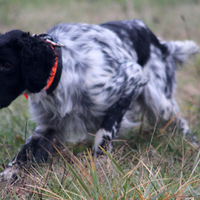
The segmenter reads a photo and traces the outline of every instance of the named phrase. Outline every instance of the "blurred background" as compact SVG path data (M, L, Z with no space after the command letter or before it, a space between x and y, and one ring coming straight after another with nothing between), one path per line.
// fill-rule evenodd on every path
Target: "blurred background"
M0 34L13 29L20 29L24 31L28 31L32 34L34 33L38 34L43 33L57 23L80 22L96 24L111 20L120 20L137 18L143 20L152 31L158 36L167 40L177 40L192 39L200 45L200 0L30 0L0 0ZM10 107L0 111L0 147L1 151L8 155L8 160L14 156L12 152L16 152L16 148L19 148L24 141L34 129L35 125L31 120L28 110L28 102L23 97L19 97ZM177 74L178 79L177 94L177 99L180 105L182 113L189 122L191 127L194 132L200 135L200 65L200 56L196 56L194 60L179 70Z
M144 20L151 29L159 35L167 39L180 39L191 38L197 41L199 40L200 30L200 0L55 0L33 0L29 1L25 0L0 0L0 32L4 32L16 28L33 33L39 33L44 32L55 24L63 22L76 22L99 23L111 20L118 20L138 18Z

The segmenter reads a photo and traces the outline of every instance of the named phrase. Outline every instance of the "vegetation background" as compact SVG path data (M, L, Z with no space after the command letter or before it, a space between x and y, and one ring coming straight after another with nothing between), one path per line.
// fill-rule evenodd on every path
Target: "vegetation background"
M200 151L182 138L178 130L173 127L169 130L164 127L150 126L146 124L129 132L121 139L114 142L116 147L113 153L103 160L95 161L85 143L69 144L63 152L58 152L58 156L47 165L40 166L23 171L17 182L13 184L0 183L0 199L171 199L200 199ZM12 29L20 29L34 33L43 33L57 23L68 22L100 23L111 20L118 20L138 18L143 20L155 34L167 40L180 40L191 39L200 44L200 0L55 0L0 0L0 32L3 33ZM28 103L23 97L19 97L12 105L0 111L0 172L8 164L35 127L28 109ZM181 108L181 113L188 121L193 132L200 138L200 54L195 59L179 69L177 73L178 83L176 96Z

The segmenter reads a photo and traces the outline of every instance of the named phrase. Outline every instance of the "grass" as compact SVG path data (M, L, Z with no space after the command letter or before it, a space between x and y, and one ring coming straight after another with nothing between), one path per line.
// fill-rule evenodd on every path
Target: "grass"
M177 199L199 199L200 195L200 151L184 140L178 130L172 127L163 131L163 127L151 126L146 123L141 127L131 130L122 137L114 142L115 147L112 154L101 160L96 160L92 156L85 143L71 144L66 144L65 149L57 152L56 156L51 159L49 163L33 168L21 170L21 175L15 184L0 183L0 199L103 199ZM99 23L110 20L117 20L129 18L139 18L145 21L150 28L158 35L168 40L171 39L175 40L192 39L200 44L199 1L175 0L101 0L78 0L72 1L56 0L31 1L21 0L0 0L0 33L16 28L35 33L43 33L47 29L60 22L78 22ZM28 102L21 96L8 108L1 110L0 115L0 161L2 170L19 150L21 146L34 129L35 125L28 111ZM177 91L177 98L183 115L189 122L193 132L200 138L200 86L199 82L200 74L200 56L197 56L194 60L178 70L177 75L178 82Z

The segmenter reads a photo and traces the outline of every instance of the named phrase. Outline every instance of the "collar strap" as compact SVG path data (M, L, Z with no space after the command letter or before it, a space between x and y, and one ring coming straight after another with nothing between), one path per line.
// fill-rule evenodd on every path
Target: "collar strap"
M62 55L61 46L63 46L63 45L59 43L54 41L52 37L47 34L42 34L40 35L35 35L33 36L38 36L40 37L47 42L51 44L51 46L54 51L56 55L56 57L54 65L52 68L49 79L48 78L47 84L45 88L45 92L46 91L48 95L52 93L57 86L60 80L61 75L62 71ZM28 95L24 93L25 98L28 99Z
M47 94L51 94L54 91L58 84L59 83L62 71L62 54L61 47L59 46L53 46L52 44L52 49L53 47L56 55L56 59L53 67L52 68L50 76L48 80L47 85L45 88L45 89L47 93Z

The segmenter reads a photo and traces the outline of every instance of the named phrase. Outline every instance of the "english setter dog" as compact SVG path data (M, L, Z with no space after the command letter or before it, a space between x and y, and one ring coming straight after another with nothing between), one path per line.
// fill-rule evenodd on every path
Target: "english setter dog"
M112 147L112 141L120 129L134 127L134 117L145 107L150 118L155 120L158 115L163 121L168 121L178 114L179 110L174 97L176 82L175 71L178 63L183 63L189 56L199 52L198 46L192 41L160 41L141 20L128 20L108 22L100 25L78 24L73 23L56 25L45 34L39 35L31 35L20 30L14 30L0 35L0 108L8 107L12 101L22 94L29 98L32 113L38 127L22 147L20 151L9 165L1 174L2 180L10 180L17 172L20 166L26 163L28 158L27 152L31 153L33 162L47 162L49 155L53 153L55 140L57 145L71 134L79 134L96 133L94 144L94 156L102 155L101 147L109 151ZM174 121L182 130L184 136L191 132L186 122L183 118L177 116ZM197 142L194 136L192 142Z

